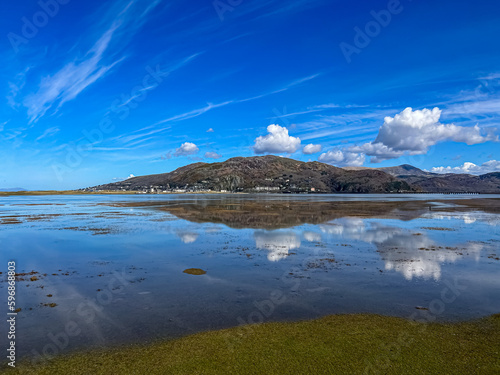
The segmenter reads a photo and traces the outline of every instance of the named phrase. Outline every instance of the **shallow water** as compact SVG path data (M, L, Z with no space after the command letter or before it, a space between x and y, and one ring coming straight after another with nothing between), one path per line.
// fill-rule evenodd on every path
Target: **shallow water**
M488 196L398 195L247 196L226 195L78 196L0 197L0 271L3 278L0 284L0 298L7 300L6 261L15 260L18 273L38 272L33 275L21 276L17 283L17 306L22 308L17 317L17 355L54 354L82 348L176 337L204 330L236 326L243 323L307 319L335 313L375 313L428 321L468 320L500 312L500 215L485 209L458 206L451 200L484 198ZM200 275L182 272L192 268L207 271ZM0 342L7 342L3 324Z

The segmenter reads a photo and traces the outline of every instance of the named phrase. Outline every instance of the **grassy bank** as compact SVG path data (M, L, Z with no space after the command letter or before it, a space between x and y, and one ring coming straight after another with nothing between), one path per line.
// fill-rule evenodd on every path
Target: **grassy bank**
M489 374L500 373L500 314L474 322L451 324L425 324L411 322L403 319L370 315L336 315L315 320L292 323L272 323L197 334L177 340L138 346L93 351L63 356L36 368L21 364L10 374L337 374Z

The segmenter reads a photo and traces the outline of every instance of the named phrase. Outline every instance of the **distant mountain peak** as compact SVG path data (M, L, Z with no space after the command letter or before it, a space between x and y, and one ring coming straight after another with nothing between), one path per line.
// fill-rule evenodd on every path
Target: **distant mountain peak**
M15 188L0 188L0 191L3 192L12 192L27 191L26 189L18 187L13 187Z
M407 170L420 170L420 169L411 165L407 164L403 164L399 166L401 168Z

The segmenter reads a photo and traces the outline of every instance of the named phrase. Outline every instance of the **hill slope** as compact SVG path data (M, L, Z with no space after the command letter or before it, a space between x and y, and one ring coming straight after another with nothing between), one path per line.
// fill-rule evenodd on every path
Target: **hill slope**
M410 165L404 165L377 169L373 168L339 168L319 162L303 162L291 159L268 155L260 157L236 157L220 163L196 163L185 166L169 173L136 177L120 182L93 187L83 190L110 190L146 192L184 192L211 191L234 192L318 193L386 193L409 192L448 193L500 193L500 171L479 176L463 174L439 174L423 171Z
M466 174L450 174L443 176L438 174L438 177L422 178L401 178L413 186L423 191L432 193L447 192L456 192L461 193L470 192L489 193L496 194L500 193L500 171L479 176L475 176Z
M130 178L124 181L95 187L91 189L102 190L161 191L199 191L264 192L268 191L286 193L316 192L327 193L383 193L407 191L415 191L405 182L397 179L384 172L376 170L369 170L349 171L329 165L317 162L305 162L270 155L259 157L236 157L220 163L197 163L185 166L168 173Z

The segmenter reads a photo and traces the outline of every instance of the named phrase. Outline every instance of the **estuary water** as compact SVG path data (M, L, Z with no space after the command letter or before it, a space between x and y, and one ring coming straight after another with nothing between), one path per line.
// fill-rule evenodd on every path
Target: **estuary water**
M7 313L7 261L15 261L17 274L16 293L17 320L16 339L18 355L41 360L42 356L59 354L86 348L145 342L182 336L201 331L269 321L293 321L343 313L374 313L425 321L456 321L474 319L500 312L500 196L419 195L98 195L64 196L13 196L0 198L0 293L3 309ZM1 325L0 342L7 344L6 325Z

